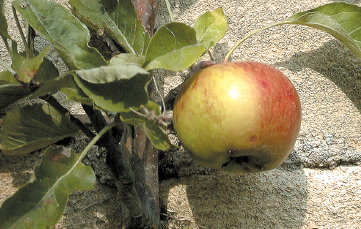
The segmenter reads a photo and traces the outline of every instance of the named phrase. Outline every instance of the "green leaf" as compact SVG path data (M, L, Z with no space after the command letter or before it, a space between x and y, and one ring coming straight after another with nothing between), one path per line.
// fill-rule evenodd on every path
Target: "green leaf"
M292 16L279 24L296 24L305 25L316 28L329 33L342 42L346 46L361 60L361 7L355 5L342 2L336 2L334 3L330 3L308 11L298 13Z
M138 113L132 111L124 113L120 113L120 117L122 121L129 123L129 124L138 126L144 129L146 134L152 143L157 149L165 151L176 148L176 146L172 145L169 139L167 134L162 130L156 120L153 120L146 116L146 114L142 115ZM155 115L161 115L160 107L156 104L150 101L144 105L148 112L155 112Z
M61 93L62 92L67 95L67 99L70 100L71 100L87 105L92 106L94 103L94 101L86 96L84 92L82 92L80 88L77 86L75 82L74 83L74 87L66 87L61 89Z
M95 48L89 48L88 43L90 38L90 34L86 26L82 23L64 7L60 4L51 1L43 0L28 0L25 2L21 0L13 1L13 5L20 14L33 28L44 36L53 46L70 69L87 69L107 65L107 62Z
M218 8L212 12L207 12L199 17L196 21L194 25L194 28L196 32L196 36L197 40L198 41L204 44L207 49L211 47L216 43L223 38L226 33L227 27L227 21L223 11L222 8Z
M0 26L0 36L1 36L6 39L11 39L11 38L8 33L7 29L8 27L6 19L4 13L4 0L0 0L0 23L1 21Z
M23 54L19 53L17 47L17 43L14 41L12 41L12 45L11 56L10 54L12 61L12 66L15 71L19 74L21 66L26 59L26 58Z
M68 72L70 73L58 77L40 84L38 89L32 94L27 98L29 99L33 99L60 91L67 95L67 99L69 100L73 100L87 105L93 105L93 100L92 100L86 96L84 92L78 87L73 78L72 72Z
M64 138L76 135L80 133L79 129L75 125L71 123L69 119L59 113L48 104L37 104L24 107L7 112L6 116L4 116L3 123L0 130L0 148L4 154L11 155L23 155L45 147L58 141Z
M48 53L50 48L49 47L45 47L36 57L30 59L24 58L18 58L23 60L19 63L17 63L17 67L14 66L15 70L18 72L18 76L19 80L23 82L28 83L34 78L39 68L42 63L44 58L47 54Z
M3 71L5 72L0 72L0 85L5 84L19 84L19 83L15 78L12 73L8 71Z
M45 58L44 57L43 61L39 67L37 72L36 73L34 79L35 77L36 82L42 83L50 80L54 79L59 76L59 72L55 65L49 59Z
M35 167L33 176L29 182L23 186L11 197L6 200L2 205L0 209L0 228L49 228L57 223L62 216L69 196L73 190L89 190L94 187L96 179L95 175L91 168L81 163L82 158L77 156L73 151L62 146L53 145L45 150L40 164Z
M131 107L140 107L140 105L146 104L148 100L148 94L146 88L149 81L149 74L138 74L133 77L129 79L123 79L109 83L100 84L96 84L90 83L84 80L77 76L74 76L74 79L77 84L84 92L90 99L92 99L97 106L107 111L120 112L125 112L129 111Z
M175 71L183 70L194 64L205 51L205 47L203 43L198 43L196 37L196 33L194 29L182 23L172 22L161 27L157 31L152 38L149 45L146 55L146 59L144 68L147 70L158 68L162 68Z
M129 0L122 1L110 0L106 0L106 6L102 5L100 0L70 0L69 3L71 4L73 13L79 17L89 27L97 31L103 30L106 33L126 50L127 52L140 54L144 54L149 42L149 35L145 32L143 27L138 19L131 1ZM111 4L112 8L109 8L109 4Z
M76 72L80 78L81 77L84 80L91 83L98 84L103 84L131 78L138 74L148 75L149 73L145 70L137 65L133 64L128 64L124 65L119 65L105 66L103 67L84 70L77 70Z
M43 96L50 94L52 94L58 91L59 91L65 87L71 87L72 85L76 85L73 79L71 74L67 74L60 76L50 80L48 80L42 83L40 83L39 88L28 98L30 99L34 99L38 97Z
M145 57L143 56L138 55L129 53L122 53L120 54L119 54L110 59L109 64L110 65L121 65L132 64L140 66L140 67L144 65L145 59Z
M5 85L0 85L0 109L2 109L16 102L21 99L26 97L30 95L31 93L30 89L27 88L26 85L16 84L3 84Z

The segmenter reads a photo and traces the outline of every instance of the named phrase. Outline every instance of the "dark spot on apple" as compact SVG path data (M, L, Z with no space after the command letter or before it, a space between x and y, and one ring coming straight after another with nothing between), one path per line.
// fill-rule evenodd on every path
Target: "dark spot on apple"
M282 97L279 97L278 100L280 103L282 101Z
M184 108L184 103L185 102L181 101L180 106L181 110L185 109Z
M199 78L198 76L192 84L192 88L198 87L197 86L199 82L198 81L200 80L200 76Z
M240 156L238 157L231 157L230 160L222 165L222 168L228 166L229 163L233 161L234 162L240 165L245 164L248 166L242 166L243 170L248 173L251 172L257 172L264 171L264 164L251 159L249 156Z
M222 167L225 167L232 161L236 162L237 164L248 163L249 161L249 157L247 156L241 156L239 157L230 157L230 160L222 165ZM229 151L230 155L232 152L233 151Z
M266 81L262 81L262 84L264 88L268 88L268 83Z
M250 160L248 156L241 156L239 157L235 157L234 159L236 163L240 164L244 163L248 163Z
M253 144L256 140L256 136L251 136L250 139L250 140Z
M206 88L204 91L204 94L207 98L208 92L208 90Z

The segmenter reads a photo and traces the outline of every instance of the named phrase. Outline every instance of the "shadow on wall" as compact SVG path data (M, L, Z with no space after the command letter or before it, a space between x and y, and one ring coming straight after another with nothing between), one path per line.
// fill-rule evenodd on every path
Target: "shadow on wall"
M301 71L306 68L313 69L332 81L336 85L339 87L352 102L361 113L361 61L356 58L348 48L336 40L332 40L327 42L319 48L308 52L303 52L295 53L288 61L275 63L275 67L284 67L296 72Z
M304 173L302 169L298 168L291 170L285 170L280 168L270 171L257 174L234 174L221 172L217 172L210 175L199 175L181 178L180 180L170 180L165 182L162 186L161 192L166 196L167 200L167 215L172 214L168 219L168 227L174 226L194 228L302 228L307 207L308 194L307 191L307 181ZM189 202L188 211L187 215L184 202Z

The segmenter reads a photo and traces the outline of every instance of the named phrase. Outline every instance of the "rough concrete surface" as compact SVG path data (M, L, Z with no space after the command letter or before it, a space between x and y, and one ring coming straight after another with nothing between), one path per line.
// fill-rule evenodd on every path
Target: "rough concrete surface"
M252 60L270 64L281 70L294 84L300 95L303 115L301 131L293 152L280 168L259 174L232 174L208 170L194 163L183 151L161 153L161 182L160 186L162 215L165 228L361 228L361 62L346 47L329 35L312 28L302 26L286 25L267 30L245 41L234 53L232 60ZM235 43L249 32L273 22L280 21L297 12L304 11L333 1L323 0L287 1L265 0L248 1L240 0L175 0L170 1L176 20L192 25L196 18L208 10L212 11L219 7L223 8L227 17L228 25L227 35L211 50L218 63ZM87 192L78 192L71 196L64 216L55 228L118 228L119 222L116 212L116 203L119 199L114 188L98 184L95 190ZM0 184L4 191L0 196L0 202L11 195L22 184L28 179L38 154L16 159L0 156ZM184 80L184 72L159 71L157 78L166 94ZM163 0L157 22L158 26L170 20ZM0 50L1 58L6 58L5 48L1 42ZM345 2L361 5L359 0ZM10 163L17 170L3 164ZM93 157L100 156L94 152Z
M268 63L280 69L294 84L300 95L303 115L301 131L293 152L281 168L266 173L242 175L217 172L203 175L185 173L181 162L172 159L181 166L175 173L181 178L162 181L161 186L161 200L166 209L166 215L171 219L168 224L169 228L355 228L361 228L360 175L361 141L361 62L345 47L329 35L312 28L288 25L273 28L250 38L237 49L233 56L233 60L250 60ZM228 31L224 39L214 47L213 52L218 62L225 54L235 43L249 32L275 21L280 21L297 12L307 10L333 1L235 1L229 0L209 1L173 1L176 19L190 24L206 10L213 10L221 6L227 15ZM360 1L347 1L351 3L360 5ZM162 19L167 19L165 10L160 12L164 15Z

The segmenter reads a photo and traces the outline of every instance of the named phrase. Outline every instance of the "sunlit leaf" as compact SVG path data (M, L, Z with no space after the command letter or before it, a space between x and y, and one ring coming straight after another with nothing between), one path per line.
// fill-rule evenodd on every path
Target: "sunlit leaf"
M149 81L149 74L138 74L133 77L129 79L124 79L112 82L111 83L97 84L90 83L76 76L74 78L77 84L85 93L89 98L93 100L96 105L101 108L108 111L119 112L127 112L132 107L140 107L140 105L146 104L148 100L148 94L146 88Z
M94 104L94 101L86 96L85 94L81 92L75 83L74 83L76 87L68 87L62 88L61 93L62 91L65 95L66 94L68 100L72 100L80 103L83 104L91 106Z
M18 76L19 80L23 82L28 83L34 78L39 68L42 63L44 58L47 54L48 53L50 48L49 47L45 47L38 55L33 58L29 59L25 58L18 58L21 59L21 62L16 64L16 68L14 65L14 69L18 72Z
M167 134L162 130L160 125L158 124L156 120L153 120L145 115L147 114L142 115L141 111L137 112L129 111L131 112L121 113L120 116L121 120L130 124L138 126L144 129L145 133L152 143L156 148L163 151L172 149L177 146L172 145L169 139ZM161 113L159 105L149 101L144 107L148 112L154 112L154 114L159 116Z
M121 65L132 64L140 66L144 66L143 65L145 61L145 57L143 56L130 53L123 53L119 54L110 59L109 64L110 65Z
M10 37L7 30L8 27L4 13L4 0L0 0L0 23L1 21L0 26L0 36L4 37L6 39L10 39Z
M118 0L102 0L102 2L111 2L116 3L116 7L112 9L106 8L105 9L121 31L125 35L127 39L131 44L136 53L139 54L144 55L148 46L149 42L149 36L148 31L146 31L139 20L134 8L134 6L130 0L116 1Z
M14 41L12 41L11 46L12 44L11 57L12 63L12 67L19 75L19 73L21 66L26 59L25 55L22 54L18 52L17 43Z
M332 35L339 40L353 52L357 57L361 59L361 7L355 5L342 2L337 2L333 3L327 4L314 9L307 11L298 13L292 16L279 24L297 24L310 26L321 30L327 32Z
M0 85L5 84L19 84L19 83L15 78L11 72L7 71L2 71L4 72L0 72Z
M31 92L25 85L17 84L2 84L4 85L0 85L0 109L2 109L18 101L19 100L28 96L32 93Z
M196 21L194 25L194 28L196 32L196 37L198 41L204 44L206 48L212 47L213 45L223 38L226 32L227 28L227 21L223 11L222 8L218 8L212 12L207 12L199 17Z
M91 168L81 163L81 157L78 157L74 152L62 146L53 145L45 150L40 164L35 167L33 176L29 182L18 190L13 196L9 198L1 205L0 212L0 228L49 228L57 223L64 211L69 195L75 190L88 190L94 187L96 179L95 175Z
M117 64L119 65L112 65L96 68L84 70L77 70L76 73L84 80L91 83L98 84L102 84L114 82L120 80L129 79L133 77L138 74L142 74L145 75L149 74L148 72L139 66L134 64L129 64L121 65Z
M187 68L196 62L205 50L204 44L198 42L196 38L196 33L194 29L182 23L172 22L161 27L157 31L152 38L149 45L146 55L146 59L144 68L148 70L156 68L162 68L175 71L182 70Z
M144 30L136 15L132 2L128 0L124 1L107 0L105 6L98 0L70 0L69 3L71 4L73 13L79 17L89 27L97 31L103 31L103 33L107 33L128 52L132 53L143 54L145 51L149 42L149 35Z
M4 154L13 155L26 154L45 147L67 137L73 136L80 133L79 129L75 125L71 123L69 119L59 113L47 104L36 104L31 106L27 106L9 111L3 119L3 123L0 130L0 148Z
M49 41L59 54L70 69L87 69L107 65L107 63L98 51L94 48L89 47L88 44L90 38L90 34L86 26L82 23L63 6L61 4L45 0L29 0L25 2L21 0L13 1L13 5L21 15L34 29L40 33Z

